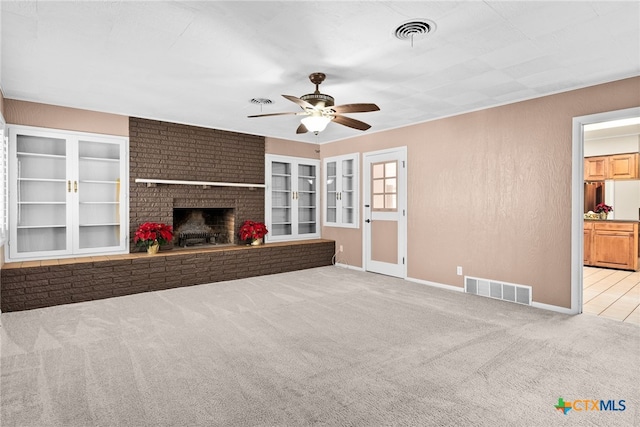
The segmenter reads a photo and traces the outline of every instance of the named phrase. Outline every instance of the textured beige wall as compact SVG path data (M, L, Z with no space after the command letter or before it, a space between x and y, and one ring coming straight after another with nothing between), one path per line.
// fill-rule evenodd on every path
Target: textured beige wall
M320 149L319 145L311 143L306 143L275 138L267 137L265 139L265 153L268 154L281 155L306 158L318 159L320 158L319 149Z
M463 266L463 274L533 286L533 301L570 308L572 117L640 106L640 78L633 78L443 119L389 131L369 134L320 146L321 158L356 152L362 153L394 146L408 146L408 235L407 272L411 278L463 287L463 276L456 276L456 266ZM336 247L343 243L345 252L339 256L349 260L351 265L362 266L362 231L323 227L322 238L336 239Z
M85 132L123 136L129 136L129 117L107 113L29 102L9 99L5 99L5 117L7 124L16 124Z

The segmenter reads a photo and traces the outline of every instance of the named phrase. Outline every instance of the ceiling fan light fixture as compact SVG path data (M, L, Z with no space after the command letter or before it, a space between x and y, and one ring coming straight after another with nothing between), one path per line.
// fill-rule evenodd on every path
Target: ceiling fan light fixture
M307 129L307 130L316 134L324 130L331 119L327 117L319 115L309 116L302 119L301 121Z

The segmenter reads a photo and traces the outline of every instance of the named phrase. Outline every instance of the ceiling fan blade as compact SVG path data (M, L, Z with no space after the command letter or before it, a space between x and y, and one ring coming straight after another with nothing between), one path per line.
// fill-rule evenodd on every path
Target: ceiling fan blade
M380 109L376 104L368 103L357 103L355 104L348 104L337 106L328 107L326 108L332 110L340 114L347 113L353 113L366 112L379 111Z
M310 103L299 98L294 96L286 95L281 95L285 98L295 103L304 109L315 109L314 105L310 104Z
M308 133L308 130L304 124L302 122L298 128L297 127L296 134Z
M364 131L370 128L370 125L361 121L348 117L339 115L335 115L332 121L339 124L356 129Z
M300 115L305 113L295 112L281 112L279 113L269 113L263 114L246 116L249 118L261 117L272 116L291 115Z

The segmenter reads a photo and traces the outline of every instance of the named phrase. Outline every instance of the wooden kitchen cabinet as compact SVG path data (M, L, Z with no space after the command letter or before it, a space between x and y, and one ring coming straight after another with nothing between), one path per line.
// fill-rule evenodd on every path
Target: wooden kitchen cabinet
M609 160L608 156L600 156L596 157L589 157L585 158L584 163L584 181L603 181L607 178L607 174L608 170Z
M593 231L593 222L588 222L588 221L584 223L584 265L591 265L591 246Z
M609 156L609 163L607 166L607 179L638 179L639 175L639 153L630 153L628 154L622 154Z
M585 251L584 260L585 265L638 271L638 222L626 222L618 221L614 222L604 221L585 221L584 244Z

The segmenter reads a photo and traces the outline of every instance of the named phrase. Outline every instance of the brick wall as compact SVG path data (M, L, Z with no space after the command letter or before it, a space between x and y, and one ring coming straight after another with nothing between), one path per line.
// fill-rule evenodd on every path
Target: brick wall
M264 221L264 188L255 189L226 187L211 187L204 189L198 186L178 185L159 185L155 187L135 183L136 178L264 184L264 166L265 144L264 137L139 118L130 118L130 229L131 239L139 224L149 221L173 224L173 207L194 208L234 208L236 229L246 219ZM132 245L132 252L137 249Z
M261 246L230 246L216 249L187 251L169 251L153 256L142 254L125 255L122 259L95 261L89 259L59 260L60 264L35 267L21 267L19 263L6 264L1 272L2 293L1 312L8 312L126 295L138 293L292 271L330 265L336 242L327 240L311 240L302 242L276 243Z

